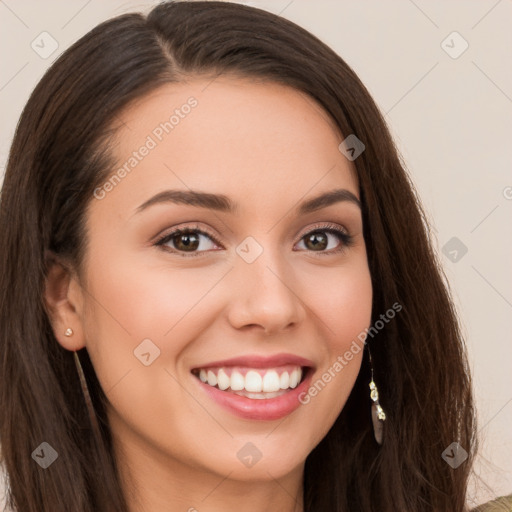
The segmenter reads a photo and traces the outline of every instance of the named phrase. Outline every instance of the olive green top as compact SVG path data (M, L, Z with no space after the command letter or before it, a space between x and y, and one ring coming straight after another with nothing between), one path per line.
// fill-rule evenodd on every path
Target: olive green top
M512 512L512 494L509 495L501 497L491 502L486 503L479 506L470 512Z

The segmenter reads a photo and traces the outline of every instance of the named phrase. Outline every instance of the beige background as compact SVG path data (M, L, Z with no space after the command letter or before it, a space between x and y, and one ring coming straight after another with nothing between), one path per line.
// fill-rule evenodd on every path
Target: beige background
M271 0L244 2L278 13L308 29L338 52L357 72L384 113L432 220L434 234L466 333L476 390L481 448L470 493L471 503L480 503L496 495L512 493L512 342L511 330L512 308L512 216L512 152L510 140L512 132L512 33L510 26L512 7L510 0L466 1L387 0L382 2L319 0ZM4 169L16 122L31 91L50 63L68 46L98 23L112 16L135 10L147 10L154 2L79 0L68 1L0 0L0 30L1 52L0 101L2 116L0 151L0 175ZM58 42L58 48L49 58L42 58L30 46L44 30ZM455 263L441 250L452 237L457 237L469 251ZM459 56L453 59L444 49L456 56L465 46L464 40L470 46Z

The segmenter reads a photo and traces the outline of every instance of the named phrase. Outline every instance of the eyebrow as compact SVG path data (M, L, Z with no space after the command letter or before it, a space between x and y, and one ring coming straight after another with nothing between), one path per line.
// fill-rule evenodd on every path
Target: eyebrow
M146 201L136 209L136 213L139 213L153 205L164 203L184 204L192 206L214 210L227 213L234 213L238 212L239 205L223 194L214 194L191 190L166 190L157 194ZM346 189L335 189L303 202L295 208L297 215L304 215L332 205L339 202L350 202L362 209L361 202L353 193Z

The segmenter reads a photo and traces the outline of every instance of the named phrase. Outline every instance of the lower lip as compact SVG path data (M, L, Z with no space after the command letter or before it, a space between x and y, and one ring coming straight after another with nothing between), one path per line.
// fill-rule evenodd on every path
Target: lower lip
M252 399L230 392L222 391L217 388L204 383L196 377L193 377L198 383L212 399L231 412L240 417L253 420L275 420L280 419L290 414L300 406L299 396L308 389L312 378L313 369L309 368L306 376L300 384L295 388L288 391L284 394L274 398L262 399Z

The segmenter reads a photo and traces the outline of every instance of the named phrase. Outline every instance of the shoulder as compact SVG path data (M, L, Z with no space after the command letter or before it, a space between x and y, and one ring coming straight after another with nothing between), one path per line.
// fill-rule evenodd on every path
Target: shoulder
M512 494L501 497L491 502L486 503L481 505L476 508L471 510L471 512L512 512Z
M7 494L9 487L8 479L6 470L1 457L1 445L0 448L0 510L4 512L16 512L7 507Z

